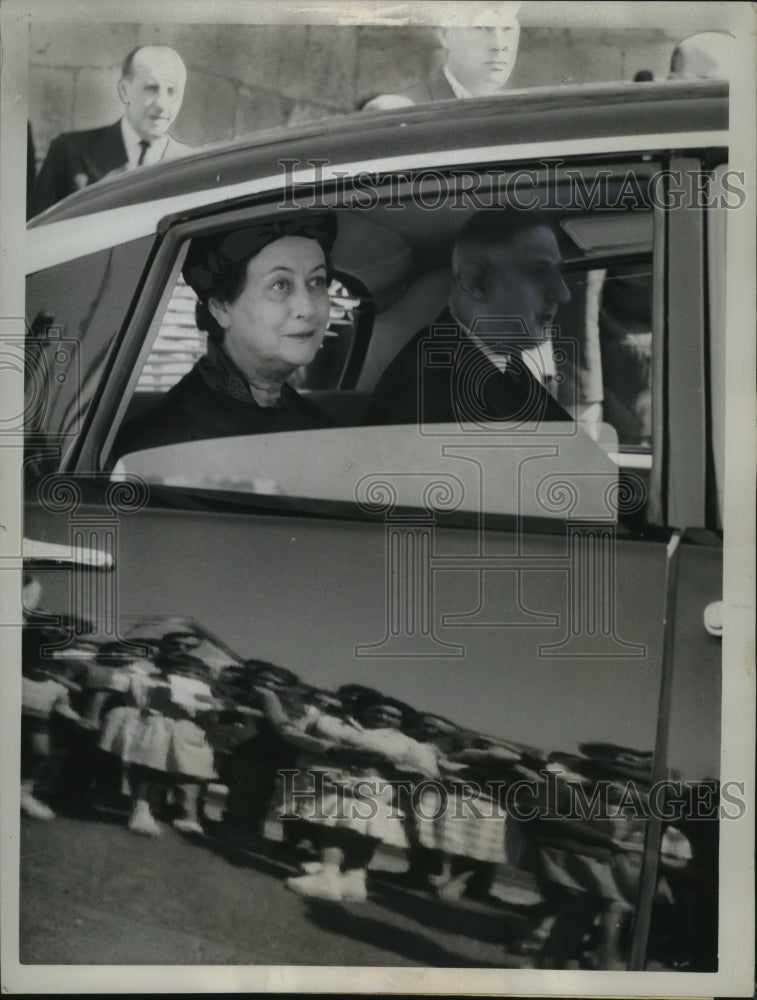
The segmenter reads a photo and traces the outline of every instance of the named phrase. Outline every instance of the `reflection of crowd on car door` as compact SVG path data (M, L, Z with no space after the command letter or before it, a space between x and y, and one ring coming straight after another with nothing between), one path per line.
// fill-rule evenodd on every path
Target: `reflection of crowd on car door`
M190 626L118 640L99 638L83 620L52 628L39 606L41 595L37 578L27 575L24 595L21 812L30 819L52 821L58 812L97 821L102 809L120 812L128 829L146 840L166 834L166 823L201 846L206 837L242 853L276 843L301 870L285 882L297 895L349 905L368 902L390 867L405 890L429 894L445 905L480 905L502 914L502 941L510 962L520 966L621 968L628 953L646 823L623 809L605 817L556 818L537 808L549 800L549 781L555 782L558 803L569 796L568 784L580 782L589 797L604 784L613 803L621 799L630 780L642 799L648 794L651 754L609 744L582 744L579 754L548 753L472 730L431 710L420 710L393 696L354 682L329 691L302 681L293 671L264 660L237 661L220 670L206 662L202 633ZM701 928L713 894L706 875L707 832L717 824L693 824L691 841L677 824L665 824L653 916L664 967L707 967L708 956L693 953L708 938ZM516 916L504 903L515 875L530 880L535 899ZM60 642L75 625L77 636L66 645Z

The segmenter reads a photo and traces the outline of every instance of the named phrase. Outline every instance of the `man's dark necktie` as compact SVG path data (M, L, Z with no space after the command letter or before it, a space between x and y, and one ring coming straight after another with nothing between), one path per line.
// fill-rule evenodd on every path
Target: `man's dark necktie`
M138 141L141 151L137 162L137 166L143 166L145 158L147 152L150 147L151 143L146 140L142 139Z

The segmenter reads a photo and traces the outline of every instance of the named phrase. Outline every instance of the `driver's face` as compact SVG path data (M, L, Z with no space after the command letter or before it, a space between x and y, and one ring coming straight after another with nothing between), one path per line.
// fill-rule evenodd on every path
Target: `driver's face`
M548 329L554 322L558 306L569 301L570 293L561 273L562 260L555 235L549 227L539 225L515 233L503 244L490 248L483 254L486 264L483 274L479 314L483 320L509 319L508 331L516 330L509 336L512 346L527 347L549 337Z

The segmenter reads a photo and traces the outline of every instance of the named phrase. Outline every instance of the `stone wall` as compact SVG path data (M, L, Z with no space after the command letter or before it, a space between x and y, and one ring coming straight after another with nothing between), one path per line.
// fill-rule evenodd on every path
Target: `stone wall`
M122 109L115 88L126 52L141 43L162 42L177 48L188 66L188 81L182 110L172 130L176 137L192 145L231 138L266 128L306 119L348 112L376 93L395 91L425 76L441 63L443 54L432 29L420 27L392 27L277 25L214 25L172 26L145 24L92 24L34 23L30 28L29 109L38 161L42 159L52 138L62 131L95 127L118 119ZM664 78L675 39L662 31L530 28L523 27L518 62L511 81L513 87L629 79L643 67Z

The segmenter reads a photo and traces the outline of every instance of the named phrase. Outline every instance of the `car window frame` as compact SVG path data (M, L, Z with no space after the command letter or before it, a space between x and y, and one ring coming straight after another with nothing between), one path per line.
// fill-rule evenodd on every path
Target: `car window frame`
M727 222L729 210L725 197L728 193L722 179L729 169L727 159L714 164L706 179L708 195L723 198L718 204L709 208L706 223L707 332L706 345L706 360L709 395L708 426L710 437L708 455L709 467L706 517L709 528L722 532L725 485L724 481L726 436L725 432L726 400L727 391L726 384L727 240Z
M667 310L665 331L667 370L665 389L666 422L668 457L664 487L666 520L678 527L705 527L707 425L706 420L704 352L705 348L706 275L705 266L705 222L704 209L683 198L666 211L667 260L666 287ZM695 171L698 181L703 175L701 157L681 151L671 156L670 169L672 174ZM691 281L691 267L698 269L700 281Z
M122 332L122 344L113 354L104 390L107 396L114 382L114 372L126 365L130 373L125 389L122 382L120 400L111 416L102 415L99 445L92 440L98 436L97 420L93 421L92 433L80 451L80 465L106 472L108 453L127 408L142 366L156 335L181 264L188 238L246 222L259 216L270 216L280 191L270 190L233 205L214 204L178 217L165 217L158 226L155 249L145 275L141 294L127 326ZM650 481L650 526L668 527L664 512L667 501L668 434L666 425L668 412L664 396L667 374L667 330L665 315L668 292L667 286L670 246L668 229L662 208L655 204L652 208L654 224L652 253L653 285L653 457ZM610 166L619 171L624 167L651 174L670 160L675 151L651 149L648 153L604 156L580 154L562 161L556 181L578 171L585 177ZM450 170L515 171L532 161L519 159L499 164L457 163ZM323 204L328 205L333 194L329 184L317 193ZM137 349L133 331L142 325L145 330ZM598 258L586 257L585 266L589 269ZM397 185L389 185L393 197L397 197ZM299 192L307 205L307 195ZM316 193L311 186L310 199Z

